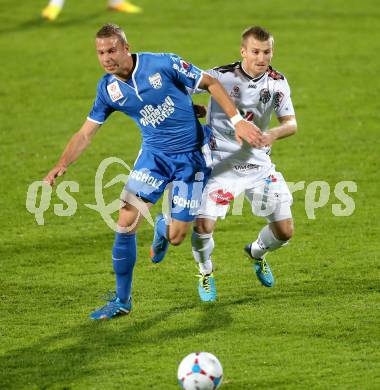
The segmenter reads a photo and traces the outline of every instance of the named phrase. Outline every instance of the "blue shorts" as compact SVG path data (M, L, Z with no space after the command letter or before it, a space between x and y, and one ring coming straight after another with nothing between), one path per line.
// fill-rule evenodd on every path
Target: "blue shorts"
M129 177L125 190L151 203L155 204L163 194L169 183L172 183L170 189L171 211L171 215L174 219L187 222L193 221L201 204L202 192L209 177L211 170L206 162L207 159L201 150L176 154L147 150L141 150Z

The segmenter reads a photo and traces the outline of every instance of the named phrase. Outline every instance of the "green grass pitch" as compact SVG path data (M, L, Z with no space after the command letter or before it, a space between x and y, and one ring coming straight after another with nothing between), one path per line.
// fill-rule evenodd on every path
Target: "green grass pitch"
M380 14L377 0L224 1L220 0L164 1L135 0L145 9L142 15L128 16L105 11L105 0L68 0L62 16L54 23L43 23L38 17L46 0L20 1L0 0L0 157L1 163L0 314L0 389L166 389L177 389L176 372L180 360L191 351L208 351L218 356L224 368L224 389L379 389L379 199L379 64L380 34L377 26ZM91 310L102 303L98 298L114 286L110 253L114 235L96 212L84 206L94 201L94 175L101 160L114 155L133 165L140 143L140 135L133 121L115 113L95 138L89 149L69 170L64 179L79 182L79 192L72 194L79 208L72 217L57 217L52 205L62 203L54 193L42 227L25 208L27 188L33 181L41 179L56 161L69 138L78 129L90 109L101 70L96 59L93 35L105 21L119 23L126 31L133 50L176 52L204 69L239 59L239 36L244 27L261 23L275 34L274 67L286 74L290 83L299 126L298 135L274 144L273 160L289 182L326 181L332 189L327 204L315 211L315 219L306 218L304 189L294 194L295 237L289 246L267 256L278 282L273 290L260 287L241 248L255 238L264 221L253 217L245 204L243 216L229 216L217 226L214 258L219 299L214 305L200 304L196 289L196 273L188 238L180 247L172 248L164 262L157 267L149 262L148 251L154 230L145 221L138 234L138 260L134 280L134 306L131 315L116 321L93 323L87 318ZM335 184L344 180L357 182L357 192L348 194L355 200L356 210L350 217L335 217L331 205L341 203L334 194ZM121 191L121 184L104 191L108 203ZM107 173L109 180L121 171L116 165ZM196 101L206 103L202 96Z

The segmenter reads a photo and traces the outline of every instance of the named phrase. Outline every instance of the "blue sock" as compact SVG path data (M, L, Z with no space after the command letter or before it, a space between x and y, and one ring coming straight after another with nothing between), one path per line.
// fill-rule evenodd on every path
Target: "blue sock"
M163 217L157 221L156 224L156 230L159 234L167 239L167 227L166 222L164 217Z
M115 241L112 250L113 268L116 275L116 295L124 304L129 300L131 293L133 271L136 260L136 234L120 233L115 233Z

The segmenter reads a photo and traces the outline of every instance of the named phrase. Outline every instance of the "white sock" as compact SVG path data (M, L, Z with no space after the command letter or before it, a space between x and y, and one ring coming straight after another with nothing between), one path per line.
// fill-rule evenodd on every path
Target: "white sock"
M251 244L251 253L253 257L257 259L262 257L269 251L273 251L287 244L289 241L283 241L276 238L273 233L269 226L270 225L266 225L260 232L256 241Z
M212 233L208 234L199 234L193 230L192 237L192 250L195 261L198 263L200 272L204 274L209 274L212 272L213 268L211 257L212 252L214 248L214 241L212 235Z
M49 5L53 5L59 7L59 8L63 8L65 0L50 0Z
M213 266L211 258L208 260L207 260L203 263L200 262L198 265L199 265L199 271L204 275L208 274L207 275L212 273L213 269Z
M123 2L123 0L109 0L108 3L109 6L115 6Z

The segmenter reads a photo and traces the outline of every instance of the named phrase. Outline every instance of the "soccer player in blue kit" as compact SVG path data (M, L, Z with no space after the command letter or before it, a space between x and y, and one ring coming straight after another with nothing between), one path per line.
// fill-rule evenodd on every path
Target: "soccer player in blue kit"
M136 232L142 217L141 210L155 204L161 196L168 184L172 183L172 198L171 221L169 226L161 214L156 219L151 255L153 263L162 259L170 244L178 245L182 242L200 204L201 194L210 172L206 162L207 142L207 128L199 124L191 98L186 88L199 88L207 90L225 111L235 127L238 141L244 140L254 146L261 146L263 141L261 132L253 124L241 119L233 103L219 82L193 65L184 61L175 54L131 53L124 31L116 25L106 24L96 33L96 48L99 61L107 73L98 82L96 99L89 115L79 131L71 138L57 164L48 174L44 180L53 186L56 177L63 175L70 164L76 160L89 144L92 138L113 111L120 111L131 117L141 129L142 137L142 147L125 187L126 195L122 206L119 211L118 226L112 251L113 267L116 277L116 294L107 301L106 305L93 312L90 316L94 320L109 319L130 313L132 305L131 298L132 276L136 258Z

